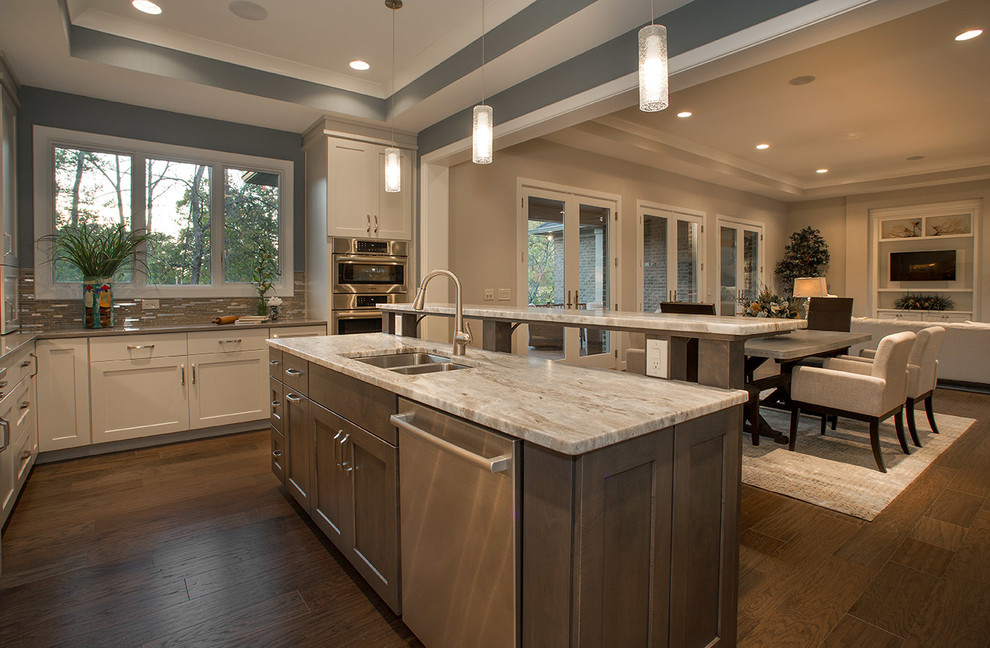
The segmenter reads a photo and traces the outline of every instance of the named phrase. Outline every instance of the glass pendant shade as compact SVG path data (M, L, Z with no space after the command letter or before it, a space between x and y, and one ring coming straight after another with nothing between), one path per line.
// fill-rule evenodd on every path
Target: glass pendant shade
M477 164L488 164L492 162L493 139L493 114L492 107L481 103L473 108L473 133L472 161Z
M646 112L656 112L668 107L668 76L667 35L665 26L652 24L644 27L639 31L639 109Z
M385 191L390 193L401 192L401 173L400 152L398 148L392 147L387 147L384 152L385 158Z

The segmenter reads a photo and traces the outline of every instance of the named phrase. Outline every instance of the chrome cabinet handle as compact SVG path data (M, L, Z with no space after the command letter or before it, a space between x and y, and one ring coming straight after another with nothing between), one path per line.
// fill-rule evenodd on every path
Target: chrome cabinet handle
M343 459L344 455L344 448L349 440L349 434L345 434L339 443L341 460L340 467L346 473L350 473L353 469L352 465L353 461L353 449L352 454L351 461L349 462Z
M0 388L3 388L7 386L8 385L8 381L6 380L0 380Z
M271 402L271 406L273 411L274 412L276 408L280 406L280 404L278 400L274 400Z
M242 339L229 339L227 340L221 340L220 339L219 344L240 344L242 341Z
M374 225L374 232L378 234L379 228L379 219L377 213L374 217L375 224Z
M24 410L30 408L30 402L28 401L23 401L19 406L19 410Z
M180 369L181 375L180 384L184 386L186 383L186 379L185 368L184 364L180 364Z
M38 376L37 375L39 370L38 365L38 356L33 353L29 353L29 355L33 358L34 366L35 367L34 372L31 376L32 377Z
M293 394L286 394L286 399L291 402L300 402L302 398Z
M3 442L0 446L0 451L6 450L7 447L9 447L10 439L10 425L9 421L4 418L0 417L0 428L3 432Z
M156 344L149 344L147 345L127 345L127 349L129 350L154 349Z
M32 454L30 450L24 450L21 455L20 459L22 463L30 458Z
M341 463L338 445L339 438L344 434L344 430L339 430L333 438L333 456L336 468L341 471Z
M281 362L277 360L270 360L269 364L272 366L280 366Z
M192 365L191 363L192 375L192 384L196 384L197 382L197 378L196 365L194 362Z
M32 364L30 360L26 360L19 364L20 368L25 368L31 365Z
M272 453L273 457L278 458L279 458L282 456L282 452L279 450L274 450Z
M471 452L446 440L431 434L411 424L408 420L409 414L399 414L389 416L392 424L410 433L426 442L437 446L442 449L494 474L511 469L512 459L511 455L503 455L492 458L487 458Z
M302 371L297 369L293 369L291 368L285 370L285 374L291 376L296 377L302 375Z
M367 219L368 223L366 230L367 234L371 232L371 216L370 214L366 214Z

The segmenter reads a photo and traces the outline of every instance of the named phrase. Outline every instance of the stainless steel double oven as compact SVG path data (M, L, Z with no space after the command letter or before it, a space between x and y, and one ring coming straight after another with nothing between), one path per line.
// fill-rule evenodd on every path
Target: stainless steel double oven
M332 334L346 334L376 332L382 331L380 304L386 303L404 302L407 291L408 242L398 241L335 238L332 243L331 330Z

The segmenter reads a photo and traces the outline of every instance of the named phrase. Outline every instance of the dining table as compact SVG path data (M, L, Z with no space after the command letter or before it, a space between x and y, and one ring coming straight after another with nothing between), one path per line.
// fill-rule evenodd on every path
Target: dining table
M760 407L789 406L789 391L791 374L794 367L811 357L829 357L847 353L851 346L870 340L872 336L867 333L802 329L767 337L759 337L746 340L744 344L746 388L750 393L750 400L747 406L747 425L754 445L758 445L761 437L768 437L779 443L787 443L788 436L773 429L760 413ZM780 368L778 373L760 378L753 377L757 368L768 360L774 360ZM770 389L774 391L761 400L760 393Z

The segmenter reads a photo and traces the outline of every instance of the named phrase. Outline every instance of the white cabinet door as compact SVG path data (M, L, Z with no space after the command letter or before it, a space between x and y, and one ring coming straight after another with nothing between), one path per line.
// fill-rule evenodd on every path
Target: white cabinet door
M270 337L273 339L299 337L324 336L327 335L327 330L325 325L317 326L294 326L272 327L270 330Z
M0 210L2 210L2 263L6 265L18 266L17 248L16 195L16 162L15 158L16 148L16 107L6 91L0 89Z
M27 392L29 381L23 381L13 391L0 401L0 449L0 483L0 527L5 522L11 511L16 500L18 490L17 475L22 462L18 460L17 450L20 444L15 443L17 434L18 404L22 402Z
M188 369L185 355L137 360L120 360L91 363L92 413L92 427L93 443L99 443L188 430L189 417L187 390Z
M377 219L373 218L372 234L377 238L407 240L411 238L413 184L412 179L412 161L408 151L400 150L401 164L401 190L393 194L384 191L384 147L377 147L375 177L377 177L376 189L378 196L378 206Z
M40 449L45 452L91 444L88 346L85 338L71 339L43 340L37 342L38 369L37 382L39 441Z
M372 144L330 137L327 229L329 236L372 238L374 221L378 208L378 196L375 184L378 174L370 173L373 163L377 158L376 146Z
M190 370L190 387L189 410L190 427L194 429L235 423L269 419L270 410L268 399L268 350L248 351L193 355L189 356Z
M34 378L26 378L25 383L26 388L18 399L13 412L14 420L14 431L12 435L16 440L12 448L14 452L11 458L14 466L15 491L19 491L24 485L31 468L39 452Z

